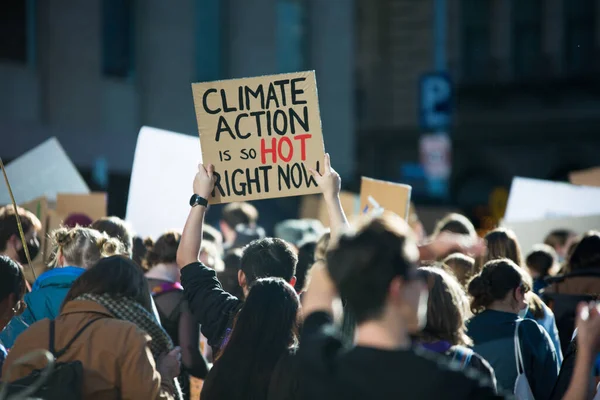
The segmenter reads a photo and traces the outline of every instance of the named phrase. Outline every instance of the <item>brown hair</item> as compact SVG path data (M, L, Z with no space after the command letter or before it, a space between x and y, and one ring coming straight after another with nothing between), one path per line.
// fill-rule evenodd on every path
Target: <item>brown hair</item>
M124 252L131 257L133 245L133 234L130 226L123 220L115 216L103 217L92 223L91 228L101 232L106 233L109 237L117 239L121 241L124 247Z
M15 211L13 205L7 205L9 206L0 207L0 252L6 250L7 244L10 239L13 235L19 236L18 226ZM31 212L21 207L17 207L18 215L20 219L24 234L26 235L33 228L36 232L40 231L42 227L40 220Z
M570 237L576 236L576 232L566 229L557 229L552 231L546 236L543 243L555 249L559 247L564 247L567 243Z
M475 269L475 260L471 257L468 256L461 253L453 253L444 259L443 262L458 280L461 285L465 288L472 277L476 272Z
M477 263L478 270L489 261L502 258L506 258L512 260L517 266L522 267L524 266L520 246L516 236L512 230L501 228L496 228L486 234L485 238L487 246L487 251L485 255L478 258Z
M329 273L341 296L353 311L359 324L369 320L379 318L385 306L390 284L397 277L410 280L418 258L418 250L412 231L406 222L394 214L384 213L383 215L372 219L368 218L364 219L355 230L344 233L333 247L327 252L327 265Z
M447 215L441 220L436 224L433 235L434 237L438 235L443 232L448 232L452 233L468 235L474 238L478 235L477 234L473 224L466 216L456 213L452 213Z
M257 223L258 217L258 212L254 206L246 202L234 202L226 205L222 212L222 219L231 229L235 229L236 226L241 224L246 225L253 226Z
M178 248L181 238L181 233L174 231L169 231L159 237L156 242L153 242L151 238L146 238L144 241L147 251L144 262L142 264L144 269L148 270L160 263L168 264L175 263Z
M522 286L525 293L531 290L531 284L530 277L517 265L512 260L504 258L488 261L483 267L480 273L473 278L469 283L468 288L468 292L472 298L471 303L471 311L475 314L479 313L486 309L495 301L504 299L508 293Z
M53 256L50 263L51 266L57 267L59 258L63 256L67 264L87 269L91 267L102 258L118 254L122 254L124 250L122 243L116 239L110 238L105 234L93 229L80 227L70 228L71 229L62 227L53 231L49 236L53 244Z
M66 296L62 305L61 309L69 302L84 294L96 294L98 295L107 294L117 298L122 297L128 298L137 302L145 308L148 312L153 313L151 302L151 297L148 285L142 270L136 263L127 257L119 256L112 256L101 260L85 272L74 282Z
M444 340L448 342L452 345L459 345L468 346L472 344L471 339L465 333L466 330L464 322L468 312L468 300L463 289L455 277L440 268L432 267L422 267L418 269L418 273L428 285L429 292L427 314L427 322L426 326L420 334L421 341L430 342Z

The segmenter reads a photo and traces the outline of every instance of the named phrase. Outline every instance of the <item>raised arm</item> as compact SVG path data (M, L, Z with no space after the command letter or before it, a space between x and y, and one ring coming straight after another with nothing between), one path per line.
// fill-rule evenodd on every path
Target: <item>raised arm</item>
M339 196L341 188L341 179L339 175L331 166L330 156L327 152L324 157L324 165L323 174L313 169L310 170L318 185L323 195L327 207L329 218L332 242L339 236L341 232L348 224L347 219L343 210Z
M206 207L201 205L197 205L191 208L183 231L177 253L177 264L182 268L198 260L202 239L202 231ZM200 164L193 185L193 193L203 198L208 200L214 187L214 166L210 164L206 166Z
M331 234L331 238L330 243L334 243L348 223L340 201L339 195L341 188L341 180L339 175L331 166L329 154L325 154L324 161L324 169L322 174L315 170L311 169L311 171L320 188L327 206L330 224ZM334 303L338 297L337 292L327 270L325 263L321 261L317 261L313 267L311 273L311 280L309 289L306 293L303 303L303 314L305 318L312 313L318 311L324 311L331 315L334 313Z

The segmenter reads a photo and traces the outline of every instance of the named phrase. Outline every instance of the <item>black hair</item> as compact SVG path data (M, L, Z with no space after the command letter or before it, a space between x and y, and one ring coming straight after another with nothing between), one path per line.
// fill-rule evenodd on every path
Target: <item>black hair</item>
M75 280L64 300L62 307L68 302L84 294L107 294L116 297L124 297L136 301L150 312L153 312L148 285L141 267L132 260L123 256L113 256L101 259L92 267Z
M297 315L299 307L299 299L293 288L281 278L266 278L257 280L251 287L246 301L238 316L231 336L221 356L215 363L205 381L201 396L203 400L224 399L233 400L266 399L271 378L277 364L297 343L298 328L297 323Z
M596 268L600 267L600 232L594 231L588 231L581 239L575 248L569 258L568 265L569 271L573 271L590 268Z
M252 242L243 249L243 254L241 260L241 270L244 272L248 286L258 279L269 277L275 277L282 278L288 282L294 277L298 259L291 246L283 240L276 238L264 238Z
M110 237L120 240L125 248L125 252L130 255L132 255L133 241L133 234L130 226L123 220L115 216L105 217L99 219L92 223L91 228L105 233Z
M308 282L309 273L314 263L315 259L315 253L317 246L317 241L313 240L309 240L300 244L298 250L298 262L296 268L296 279L295 288L297 292L301 292L306 289Z
M4 301L6 299L13 293L16 301L21 300L25 292L26 288L25 280L22 268L13 260L7 256L0 255L0 301Z
M549 275L551 268L557 263L558 259L556 252L552 247L548 245L543 244L534 246L533 250L527 255L526 260L526 264L529 269L536 272L540 274L540 278L543 278Z
M348 306L354 313L358 323L378 317L383 310L391 281L398 276L404 279L408 279L411 270L416 268L415 264L418 257L416 244L409 226L399 217L391 215L385 215L368 221L355 232L344 233L338 241L336 246L327 253L327 264L331 278L337 287L342 298L346 300Z

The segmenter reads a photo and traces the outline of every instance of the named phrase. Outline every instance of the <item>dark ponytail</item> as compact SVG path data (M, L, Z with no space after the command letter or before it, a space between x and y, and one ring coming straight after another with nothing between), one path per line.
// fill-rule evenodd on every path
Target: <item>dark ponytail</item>
M155 243L149 238L143 241L147 251L144 264L146 271L157 265L162 263L167 264L175 263L178 248L181 238L181 233L174 231L169 231L159 237Z
M468 289L469 294L472 298L471 303L471 311L475 314L479 313L486 309L495 301L504 299L508 293L516 289L521 286L524 286L525 291L531 290L531 286L527 278L521 268L517 266L514 262L508 259L498 259L486 262L480 273L469 282Z

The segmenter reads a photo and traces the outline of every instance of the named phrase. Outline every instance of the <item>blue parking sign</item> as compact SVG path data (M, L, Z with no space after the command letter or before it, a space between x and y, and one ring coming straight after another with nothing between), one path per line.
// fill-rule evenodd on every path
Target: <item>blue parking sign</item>
M421 128L425 131L434 131L448 128L451 122L452 104L452 99L453 95L450 77L447 73L436 72L422 75L419 83L420 95L419 116Z

